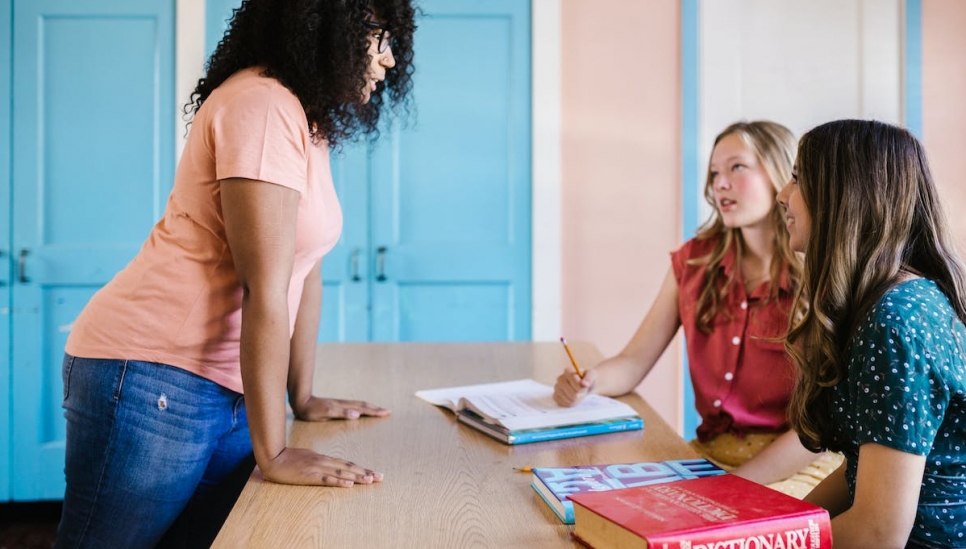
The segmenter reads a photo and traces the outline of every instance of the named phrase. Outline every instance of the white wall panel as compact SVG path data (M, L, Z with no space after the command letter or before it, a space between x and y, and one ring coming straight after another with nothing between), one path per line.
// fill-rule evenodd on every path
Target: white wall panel
M737 120L770 119L788 126L797 135L822 122L842 118L872 118L901 123L901 86L902 0L705 0L700 3L700 75L699 79L700 163L699 173L704 174L714 138L724 127ZM698 186L699 220L707 220L710 210L701 197L702 189Z
M187 133L187 121L184 117L183 107L188 101L199 79L204 76L205 53L204 49L206 0L176 0L176 39L175 80L176 90L175 99L176 103L175 140L175 163L179 160L185 144Z

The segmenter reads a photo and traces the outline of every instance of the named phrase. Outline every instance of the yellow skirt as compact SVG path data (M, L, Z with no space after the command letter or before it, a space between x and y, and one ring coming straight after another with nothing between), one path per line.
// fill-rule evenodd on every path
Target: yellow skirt
M741 438L726 432L704 443L696 439L689 444L704 457L726 470L730 471L748 461L767 446L780 435L773 433L749 434ZM841 454L826 452L805 468L786 479L768 485L769 487L800 499L806 495L826 477L840 466L844 458Z

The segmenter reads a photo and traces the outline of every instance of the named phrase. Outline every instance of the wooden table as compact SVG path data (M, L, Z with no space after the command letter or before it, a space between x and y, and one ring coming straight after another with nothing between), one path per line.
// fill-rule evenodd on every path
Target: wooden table
M529 485L531 475L514 471L514 467L568 465L644 461L697 457L693 450L636 394L620 398L639 411L645 422L644 430L509 447L456 422L454 414L414 397L416 390L532 377L550 385L569 360L559 343L495 343L401 344L324 344L319 347L315 385L316 395L365 400L392 409L392 417L318 423L292 422L288 430L290 444L350 460L385 474L384 482L345 488L287 486L264 482L256 468L214 544L213 548L344 548L518 548L579 547L569 536L572 527L562 524ZM595 347L579 343L571 346L579 363L591 366L601 359Z

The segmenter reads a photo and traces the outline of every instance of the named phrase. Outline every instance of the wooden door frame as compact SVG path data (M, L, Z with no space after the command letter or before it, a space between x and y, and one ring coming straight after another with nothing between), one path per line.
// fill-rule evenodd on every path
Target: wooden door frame
M561 0L533 0L531 4L531 117L532 152L531 271L531 301L532 305L531 340L555 340L561 336L562 323L561 304L562 297L561 188L562 184L561 157Z
M12 306L13 266L12 233L12 185L10 132L12 125L12 111L8 108L0 111L0 129L3 133L0 143L0 193L0 211L7 215L7 221L0 229L0 331L0 402L5 403L0 408L0 503L10 500L12 492L12 415ZM0 56L0 103L9 106L12 95L12 0L0 0L0 39L5 45Z
M532 126L531 189L532 194L531 227L531 340L554 340L560 337L561 323L561 175L560 138L561 116L561 0L531 0L531 121ZM178 103L175 138L176 161L184 147L185 127L181 109L198 79L202 77L205 58L206 0L176 0L176 99Z

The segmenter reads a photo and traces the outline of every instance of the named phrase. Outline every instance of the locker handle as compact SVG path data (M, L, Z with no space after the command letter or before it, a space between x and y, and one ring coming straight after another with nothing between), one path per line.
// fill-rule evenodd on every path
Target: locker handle
M0 287L2 287L6 286L6 282L5 282L2 280L0 280ZM4 254L4 253L1 249L0 251L0 258L2 258Z
M20 251L18 262L19 269L19 281L25 284L30 282L30 278L27 277L25 271L26 269L25 264L26 258L29 254L29 250L25 248Z
M377 273L376 280L379 282L383 282L387 280L385 273L385 255L387 250L387 246L381 246L377 248Z
M359 258L360 250L358 247L353 249L351 253L350 261L351 265L351 279L353 282L357 282L361 281L361 277L359 274Z

